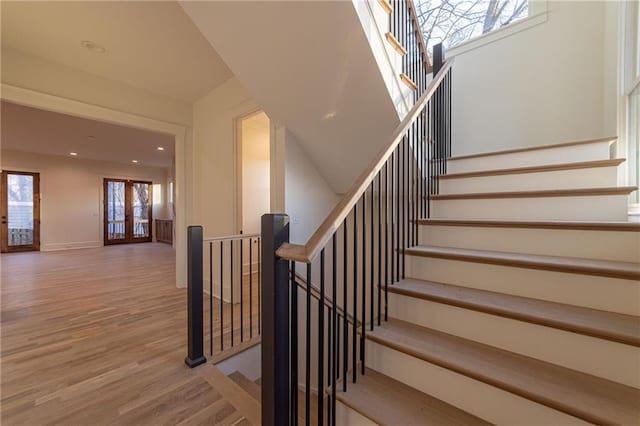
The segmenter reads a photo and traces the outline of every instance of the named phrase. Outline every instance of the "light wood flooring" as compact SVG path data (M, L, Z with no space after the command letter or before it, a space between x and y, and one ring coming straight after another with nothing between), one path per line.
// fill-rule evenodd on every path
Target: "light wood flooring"
M24 424L29 425L52 424L76 425L117 424L213 424L230 425L255 423L255 413L241 412L235 396L227 397L223 376L210 364L191 370L182 363L186 352L186 290L175 288L175 271L174 252L169 245L148 243L49 253L15 253L1 256L2 297L1 304L1 401L0 412L2 425ZM214 319L214 334L221 333Z

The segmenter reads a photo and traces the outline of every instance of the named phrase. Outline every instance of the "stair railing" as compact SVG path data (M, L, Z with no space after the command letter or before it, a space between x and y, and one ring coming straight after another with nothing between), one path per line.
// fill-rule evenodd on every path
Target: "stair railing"
M389 4L391 8L391 12L389 16L390 32L396 39L407 51L402 60L403 78L408 79L411 83L415 84L415 101L422 95L428 84L427 76L432 70L427 50L417 16L416 9L413 0L391 0Z
M261 234L242 234L208 238L203 238L202 226L189 226L188 231L188 303L189 351L186 362L189 366L194 367L206 362L205 351L215 363L237 351L257 343L261 332L261 287L260 250Z
M442 64L442 51L434 55L434 77L416 103L394 132L390 142L360 176L306 243L302 245L289 243L289 217L285 214L267 214L262 217L263 326L262 341L262 424L269 425L318 424L336 425L336 397L338 392L347 392L350 382L357 383L358 376L366 374L366 334L388 319L388 287L404 278L406 270L405 248L418 243L418 219L430 216L430 195L438 192L437 177L446 171L446 161L451 151L451 60ZM312 414L312 397L318 401Z

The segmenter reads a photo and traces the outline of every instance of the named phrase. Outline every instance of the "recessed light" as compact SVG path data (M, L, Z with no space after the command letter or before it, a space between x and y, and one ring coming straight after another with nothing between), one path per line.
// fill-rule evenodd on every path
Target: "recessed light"
M164 147L160 146L156 148L158 149L156 150L160 151L164 151L165 149Z
M138 160L132 160L132 163L138 163Z
M76 152L70 152L69 155L73 156L77 156L79 154Z
M103 53L107 50L104 47L92 41L88 40L84 40L82 41L81 42L81 46L95 53Z

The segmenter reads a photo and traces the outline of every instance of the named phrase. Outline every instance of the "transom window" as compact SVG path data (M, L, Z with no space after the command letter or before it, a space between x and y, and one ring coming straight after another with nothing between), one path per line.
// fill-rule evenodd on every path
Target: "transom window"
M464 42L483 35L527 17L529 13L529 0L416 0L417 15L424 35L428 51L431 52L434 45L442 42L445 48L452 48Z

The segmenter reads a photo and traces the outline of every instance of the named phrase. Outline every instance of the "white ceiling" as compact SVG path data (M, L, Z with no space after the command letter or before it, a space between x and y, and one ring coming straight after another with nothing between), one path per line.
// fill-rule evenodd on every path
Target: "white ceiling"
M2 47L10 47L57 63L140 88L156 94L191 103L231 77L232 73L178 4L171 1L87 1L71 2L49 1L1 1L2 29ZM95 53L81 46L83 40L93 41L106 49L105 53Z
M62 156L69 156L69 152L78 152L77 158L132 164L132 160L138 160L138 164L142 166L170 167L173 161L174 149L174 137L170 135L116 125L18 105L2 101L0 112L1 130L0 134L2 149ZM164 151L157 151L158 146L165 147Z

